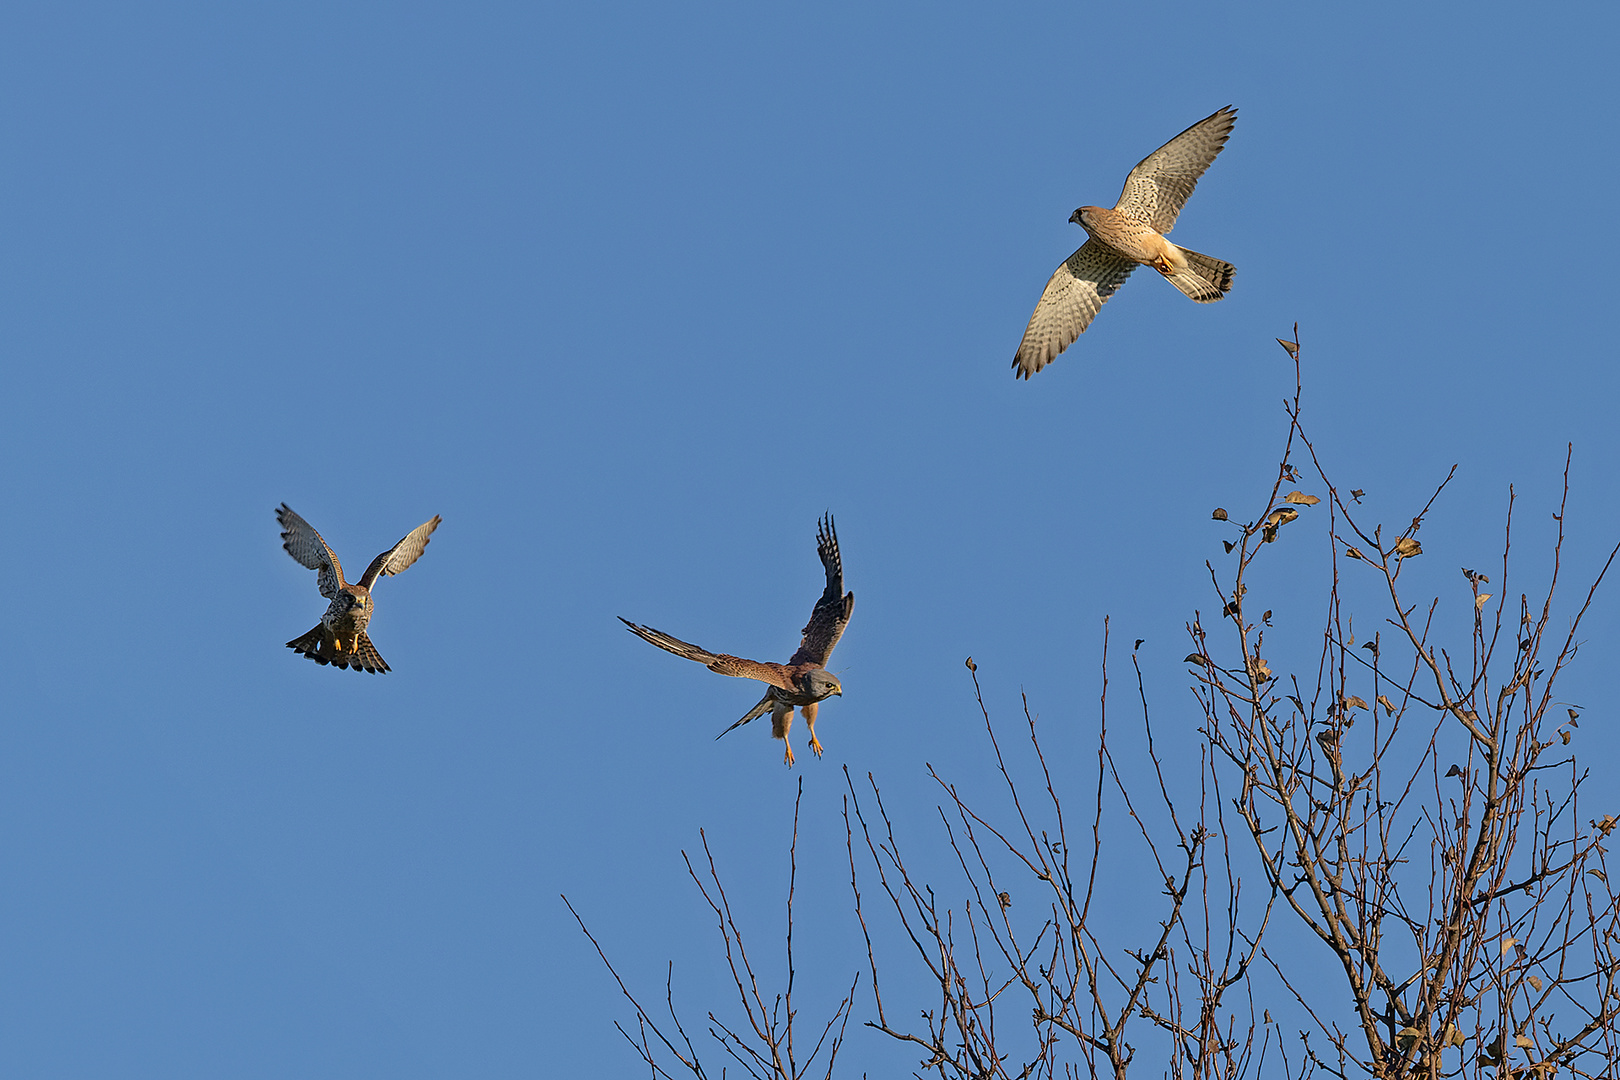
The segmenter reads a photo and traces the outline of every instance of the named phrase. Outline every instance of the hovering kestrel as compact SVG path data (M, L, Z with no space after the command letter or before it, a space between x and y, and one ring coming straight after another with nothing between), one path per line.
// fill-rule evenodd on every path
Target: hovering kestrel
M285 550L303 566L317 570L319 593L332 602L318 625L286 646L320 664L381 674L390 670L365 632L374 607L370 591L381 576L398 574L418 560L442 518L437 516L417 528L371 562L358 584L346 584L339 560L316 530L283 503L277 512Z
M810 732L809 748L819 757L823 748L815 736L814 725L819 703L828 697L842 694L840 681L824 667L850 619L854 602L853 592L844 594L842 564L833 520L828 513L818 525L817 548L826 573L826 586L802 632L801 645L786 664L754 661L725 654L715 654L657 630L621 619L629 630L645 640L676 655L705 664L711 671L731 676L755 679L769 684L765 695L749 712L722 732L721 736L769 711L772 718L772 736L786 742L795 707L800 708ZM784 761L790 766L795 761L791 745L786 745Z
M1229 105L1190 127L1139 163L1128 176L1121 195L1113 209L1082 205L1069 219L1086 230L1090 238L1053 273L1031 318L1013 362L1016 377L1028 378L1051 361L1082 334L1100 309L1139 264L1153 267L1196 303L1219 301L1230 289L1235 269L1232 265L1176 245L1165 239L1200 177L1223 148L1234 125L1236 109Z

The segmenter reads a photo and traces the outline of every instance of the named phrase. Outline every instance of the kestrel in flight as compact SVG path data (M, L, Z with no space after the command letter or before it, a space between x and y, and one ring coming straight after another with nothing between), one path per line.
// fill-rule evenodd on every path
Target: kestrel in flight
M1051 361L1083 333L1100 309L1139 264L1153 267L1196 303L1219 301L1230 289L1235 269L1232 265L1173 244L1165 238L1201 176L1223 148L1234 125L1236 109L1229 105L1190 127L1139 163L1130 173L1115 207L1080 206L1069 219L1086 230L1090 238L1053 273L1031 318L1013 362L1016 377L1028 378Z
M390 670L365 632L374 608L370 591L381 576L402 573L420 557L441 520L438 515L417 528L371 562L358 584L346 584L339 560L316 530L283 503L277 512L284 548L301 565L318 571L318 591L332 602L318 625L286 646L320 664L381 674Z
M841 559L832 518L829 513L818 525L817 549L826 573L826 586L802 632L801 645L786 664L754 661L725 654L716 654L646 626L621 619L632 633L663 649L706 665L711 671L730 676L752 678L769 684L763 698L746 714L724 731L722 735L770 711L772 720L772 737L786 742L795 706L802 712L810 733L809 747L819 758L823 749L813 730L819 702L843 694L838 678L824 667L848 623L855 603L853 593L844 593ZM791 766L795 759L790 745L786 745L784 761Z

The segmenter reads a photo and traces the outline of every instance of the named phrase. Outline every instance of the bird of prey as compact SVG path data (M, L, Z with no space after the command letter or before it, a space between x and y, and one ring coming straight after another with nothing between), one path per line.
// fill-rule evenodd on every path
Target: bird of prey
M1128 175L1120 198L1112 209L1083 205L1068 219L1088 232L1089 239L1052 274L1035 309L1013 361L1015 377L1029 378L1074 342L1137 265L1150 265L1196 303L1216 302L1228 292L1236 269L1230 264L1176 245L1165 239L1202 174L1221 151L1234 125L1236 109L1229 105L1188 128L1139 163Z
M276 513L285 550L303 566L318 571L318 591L331 602L320 622L310 631L286 645L319 664L382 674L390 670L365 631L374 609L370 591L381 576L402 573L420 557L441 520L437 515L405 536L391 548L377 556L367 568L358 584L347 584L339 560L315 529L283 503Z
M800 646L786 664L754 661L708 651L657 630L622 619L629 630L646 641L675 654L703 664L716 673L759 680L769 685L764 695L749 712L722 732L721 736L769 711L772 719L772 737L786 742L795 706L802 712L810 733L809 748L819 757L824 749L815 736L814 725L819 703L830 696L842 696L841 683L825 666L850 619L854 602L853 592L844 593L841 558L832 517L828 513L818 525L817 549L826 574L826 586L803 629ZM795 760L791 745L786 745L784 760L790 767Z

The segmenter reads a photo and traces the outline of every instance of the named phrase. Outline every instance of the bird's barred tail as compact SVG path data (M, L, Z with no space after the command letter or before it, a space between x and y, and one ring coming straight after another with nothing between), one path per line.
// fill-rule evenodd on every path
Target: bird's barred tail
M1182 247L1180 251L1187 261L1187 268L1167 277L1179 290L1196 302L1206 303L1219 300L1230 290L1235 272L1235 267L1228 263Z
M321 665L330 664L342 669L351 669L373 673L385 673L391 670L375 648L368 635L361 631L353 649L345 649L325 631L323 625L317 624L312 630L298 638L286 643L287 647Z

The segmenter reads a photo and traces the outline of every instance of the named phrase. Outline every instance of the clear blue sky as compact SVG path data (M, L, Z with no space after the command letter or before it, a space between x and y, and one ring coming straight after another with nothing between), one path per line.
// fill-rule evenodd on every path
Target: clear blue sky
M1311 430L1344 485L1366 488L1377 519L1403 523L1454 461L1462 468L1427 531L1418 588L1467 609L1459 566L1492 563L1508 484L1520 491L1526 583L1539 572L1566 442L1576 443L1570 574L1584 579L1620 531L1615 349L1614 8L1396 5L681 5L85 3L13 3L0 20L0 449L7 516L0 581L0 1073L34 1077L492 1077L641 1075L609 1023L626 1012L557 897L565 891L641 987L655 989L670 958L696 1017L722 985L707 919L678 858L705 827L763 941L778 923L793 784L805 776L804 935L826 947L819 994L855 971L837 812L842 766L876 775L928 835L926 761L968 783L984 769L963 657L975 656L993 709L1012 720L1021 688L1079 763L1095 725L1102 618L1141 649L1160 726L1190 731L1183 624L1211 601L1203 561L1220 553L1208 510L1263 498L1281 443L1291 370L1272 338L1301 323ZM1198 307L1146 272L1129 282L1079 343L1028 384L1008 364L1046 276L1083 238L1067 218L1078 204L1112 202L1129 167L1176 132L1228 102L1241 109L1234 136L1183 214L1174 239L1237 264L1229 299ZM825 509L836 514L856 614L833 662L846 687L818 724L828 755L788 771L759 723L714 741L758 694L633 639L618 614L718 649L783 660L821 586L813 528ZM435 512L445 518L422 562L378 586L373 638L395 671L381 678L315 667L282 648L324 609L313 576L281 552L272 511L283 499L319 529L353 571ZM1602 598L1568 692L1603 698L1620 634L1620 595ZM1316 634L1322 530L1306 521L1280 566L1301 568L1297 631ZM849 1063L892 1071L906 1060L852 1026ZM1582 733L1601 764L1620 746L1597 709Z

